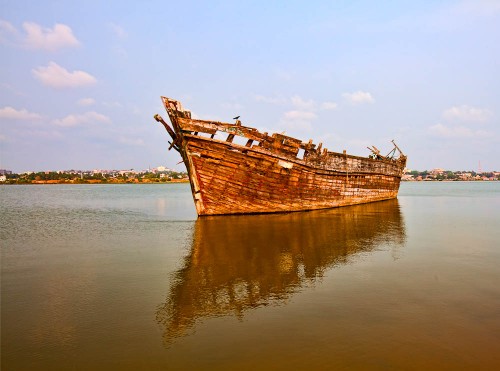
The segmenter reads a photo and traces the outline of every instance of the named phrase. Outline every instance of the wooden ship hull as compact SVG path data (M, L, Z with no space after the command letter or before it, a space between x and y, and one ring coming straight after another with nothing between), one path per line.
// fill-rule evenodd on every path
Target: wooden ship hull
M235 123L225 123L191 118L191 112L182 108L181 102L165 97L161 97L171 122L172 128L157 114L154 118L165 127L172 139L169 149L173 148L180 153L187 169L198 216L211 215L288 212L331 208L396 198L406 161L406 157L395 144L393 150L386 156L382 156L377 148L373 146L370 157L361 157L329 151L320 144L316 146L312 141L306 142L281 134L260 133L256 128L244 126L236 119ZM217 134L224 134L224 139L215 138Z

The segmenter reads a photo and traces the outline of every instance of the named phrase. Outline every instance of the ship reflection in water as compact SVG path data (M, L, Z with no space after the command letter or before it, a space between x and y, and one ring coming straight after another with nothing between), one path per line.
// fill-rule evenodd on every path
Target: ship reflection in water
M366 253L382 246L396 250L405 243L405 227L397 199L335 209L283 214L206 217L196 220L191 250L184 262L183 268L175 272L167 301L159 306L156 315L157 322L164 328L164 338L167 344L172 342L175 338L186 335L199 321L209 317L233 315L241 318L246 310L272 304L283 304L294 293L313 285L329 270L336 266L355 262L360 253Z

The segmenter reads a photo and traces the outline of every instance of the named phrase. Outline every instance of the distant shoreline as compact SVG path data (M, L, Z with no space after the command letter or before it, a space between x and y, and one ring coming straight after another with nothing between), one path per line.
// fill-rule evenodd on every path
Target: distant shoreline
M68 182L60 181L56 180L36 181L21 183L14 183L4 182L0 183L0 185L12 186L21 185L35 186L40 185L90 185L96 184L103 185L130 184L130 185L151 184L182 184L189 183L189 180L185 179L175 180L161 182L153 181L109 181L105 182L93 180L76 182ZM440 182L452 183L453 182L495 182L498 180L433 180L428 179L424 180L402 180L401 183L417 183Z
M59 185L63 184L68 185L78 185L97 184L104 185L127 184L133 184L131 185L140 184L170 184L185 183L189 183L189 180L181 179L183 180L174 180L162 182L158 182L144 181L140 182L128 181L109 181L105 182L99 181L92 181L70 182L60 181L56 180L36 181L20 183L15 182L15 183L4 182L0 183L0 185L27 185L31 186L42 185Z

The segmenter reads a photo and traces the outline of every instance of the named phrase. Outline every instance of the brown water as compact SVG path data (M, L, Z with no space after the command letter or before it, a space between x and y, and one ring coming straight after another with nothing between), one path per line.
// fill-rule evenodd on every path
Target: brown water
M314 212L196 219L188 185L23 186L1 187L1 370L168 370L397 369L500 369L500 183L403 183L399 200Z

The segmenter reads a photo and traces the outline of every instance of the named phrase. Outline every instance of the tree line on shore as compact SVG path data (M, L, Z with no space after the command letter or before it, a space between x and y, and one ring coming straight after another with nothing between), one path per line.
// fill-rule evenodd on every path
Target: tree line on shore
M186 172L167 171L165 172L136 172L132 171L109 171L105 172L85 171L70 171L58 172L54 171L32 172L20 174L11 173L5 174L4 184L59 184L63 183L78 184L101 183L154 183L183 182L188 181L188 176ZM409 181L428 180L441 181L446 180L451 181L496 180L500 180L500 172L488 172L478 173L474 171L432 171L425 170L423 171L413 170L411 171L406 171L402 180Z
M500 180L500 172L481 172L481 173L473 171L455 171L438 170L440 171L433 170L429 171L427 170L423 171L414 170L410 171L406 171L403 177L403 180L434 180L441 181L445 180L458 181L491 180Z
M19 174L6 174L4 183L9 184L65 184L63 183L76 184L107 183L158 183L177 182L188 181L187 172L177 172L173 171L165 172L146 172L142 173L128 172L118 172L114 173L98 172L63 172L49 171L47 172L34 172Z

